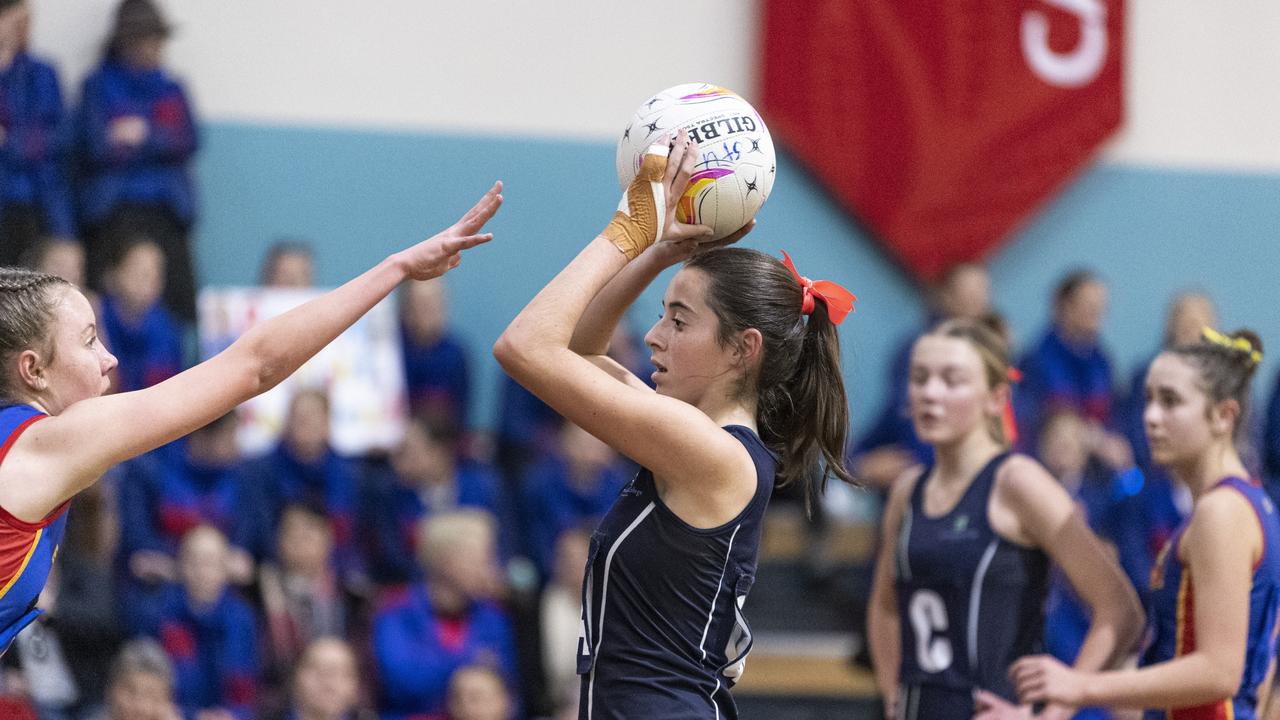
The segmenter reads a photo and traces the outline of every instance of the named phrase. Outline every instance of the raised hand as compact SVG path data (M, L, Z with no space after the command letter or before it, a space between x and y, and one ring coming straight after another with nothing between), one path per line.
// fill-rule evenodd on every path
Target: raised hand
M490 241L494 235L479 232L496 213L503 201L502 184L500 180L465 214L449 228L422 242L397 254L405 266L408 276L415 280L425 280L438 277L460 264L462 251Z
M698 146L685 129L680 129L671 142L671 147L663 177L663 183L666 208L665 216L665 225L660 235L660 242L681 242L691 240L709 240L713 231L709 226L685 224L678 221L676 209L680 200L686 191L698 158Z

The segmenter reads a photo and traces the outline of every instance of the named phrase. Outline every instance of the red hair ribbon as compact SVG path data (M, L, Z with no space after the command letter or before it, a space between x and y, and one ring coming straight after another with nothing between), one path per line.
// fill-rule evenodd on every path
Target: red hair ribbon
M793 275L802 287L803 291L802 314L811 315L815 308L815 296L822 299L827 309L827 316L833 324L839 325L854 308L856 296L839 284L825 280L813 281L799 274L792 260L786 251L782 251L784 265Z
M1006 377L1010 385L1009 392L1003 411L1002 422L1005 437L1010 445L1016 444L1018 439L1018 433L1012 400L1012 385L1021 382L1023 375L1017 368L1010 366L1006 371Z

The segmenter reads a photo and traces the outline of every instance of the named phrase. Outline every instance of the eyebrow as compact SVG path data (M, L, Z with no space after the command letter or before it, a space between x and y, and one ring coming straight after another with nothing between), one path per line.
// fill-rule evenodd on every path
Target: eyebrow
M676 300L668 303L664 302L664 307L668 309L678 310L682 310L692 315L698 314L688 305L680 301Z

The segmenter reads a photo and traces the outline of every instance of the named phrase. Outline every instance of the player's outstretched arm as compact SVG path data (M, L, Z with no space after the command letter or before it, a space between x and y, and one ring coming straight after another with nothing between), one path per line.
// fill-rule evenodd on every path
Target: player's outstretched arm
M12 446L3 467L6 476L22 480L0 484L0 506L21 519L36 521L102 475L112 465L143 453L189 433L228 412L241 403L277 385L407 279L424 280L436 277L459 265L463 251L489 241L493 235L480 231L502 204L501 183L496 183L464 216L448 228L425 241L387 257L376 266L331 292L256 326L220 354L157 385L140 391L90 399L74 404L63 413L34 424Z

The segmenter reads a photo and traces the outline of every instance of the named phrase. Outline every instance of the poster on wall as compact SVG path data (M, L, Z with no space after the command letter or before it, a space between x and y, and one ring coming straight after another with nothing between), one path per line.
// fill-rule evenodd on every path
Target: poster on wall
M339 454L354 455L393 447L402 437L407 411L399 329L394 299L385 299L277 387L241 405L237 410L240 448L248 455L267 453L280 437L292 395L300 389L322 389L328 394L331 408L331 437L334 448ZM218 287L203 289L199 298L199 340L201 357L205 359L217 354L258 323L281 314L322 294L321 290Z
M1085 166L1122 123L1124 0L840 0L815 0L798 13L792 0L763 1L762 111L776 139L829 189L840 204L861 220L892 257L921 281L935 280L957 263L980 260L1005 241Z

